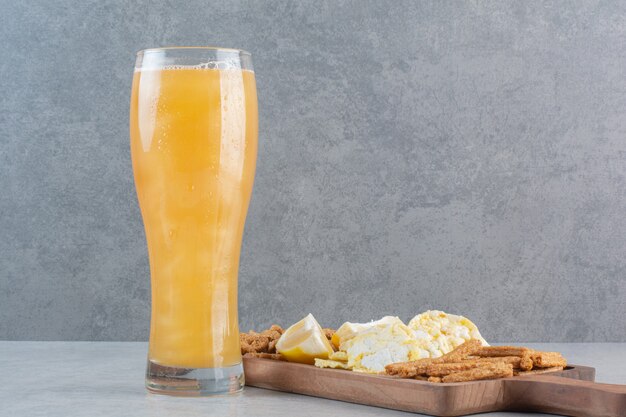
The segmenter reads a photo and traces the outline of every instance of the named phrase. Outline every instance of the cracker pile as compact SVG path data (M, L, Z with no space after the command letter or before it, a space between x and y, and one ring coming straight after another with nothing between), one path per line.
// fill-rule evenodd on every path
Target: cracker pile
M560 353L536 351L525 347L505 346L482 346L479 340L469 340L452 351L438 358L430 358L414 361L390 364L385 367L387 375L403 378L410 378L437 383L465 382L470 381L502 378L511 376L541 373L563 370L567 362Z
M251 330L247 333L240 333L240 337L241 353L247 357L258 357L270 359L284 360L281 355L277 353L275 347L280 337L284 332L284 330L281 326L274 324L270 328L258 333Z

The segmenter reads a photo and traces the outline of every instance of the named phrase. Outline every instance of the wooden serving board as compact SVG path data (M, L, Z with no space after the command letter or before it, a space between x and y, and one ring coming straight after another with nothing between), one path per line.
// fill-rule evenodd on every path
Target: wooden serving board
M626 417L626 385L615 385L595 383L595 368L573 365L562 371L547 374L529 375L501 379L460 383L431 383L424 381L366 374L342 370L317 368L313 366L259 358L244 358L244 365L246 385L280 391L302 394L336 400L436 416L460 416L483 412L502 411L526 411L585 417Z

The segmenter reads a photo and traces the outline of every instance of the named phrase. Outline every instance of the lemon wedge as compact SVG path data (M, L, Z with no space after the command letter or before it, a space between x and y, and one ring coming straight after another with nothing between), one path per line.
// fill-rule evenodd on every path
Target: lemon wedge
M327 359L333 352L332 346L324 334L321 327L312 315L310 314L300 321L294 324L285 331L276 344L276 350L285 357L288 361L309 364L314 364L316 358L323 359Z

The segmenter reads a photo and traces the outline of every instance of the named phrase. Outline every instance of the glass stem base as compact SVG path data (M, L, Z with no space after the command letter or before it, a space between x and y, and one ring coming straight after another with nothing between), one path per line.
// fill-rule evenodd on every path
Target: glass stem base
M220 368L186 368L163 366L148 360L146 376L146 387L151 393L179 396L206 396L235 393L243 389L245 380L242 363L233 366Z

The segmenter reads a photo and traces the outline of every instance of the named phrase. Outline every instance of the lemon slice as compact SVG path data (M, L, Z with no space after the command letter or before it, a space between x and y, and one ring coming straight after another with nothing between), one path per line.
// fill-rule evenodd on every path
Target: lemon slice
M316 358L323 359L327 359L333 350L321 327L312 315L310 314L300 321L294 324L285 331L276 344L276 350L285 357L288 361L309 364L314 364Z

